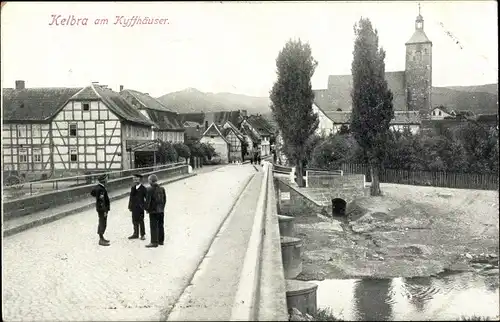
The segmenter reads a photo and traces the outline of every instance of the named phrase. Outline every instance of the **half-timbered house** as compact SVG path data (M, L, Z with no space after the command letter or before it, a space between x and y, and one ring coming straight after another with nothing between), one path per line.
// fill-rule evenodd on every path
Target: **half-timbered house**
M171 110L156 99L152 97L147 93L143 93L135 90L127 89L123 90L122 85L120 88L120 95L128 102L142 113L146 117L155 124L153 130L151 139L156 140L158 139L164 142L179 143L183 143L185 130L180 120L178 113Z
M257 136L261 139L259 144L261 157L269 156L271 152L270 146L271 144L271 138L274 134L274 130L268 122L260 115L249 115L241 124L241 128L245 129L246 133L251 133L255 136Z
M215 123L211 123L202 135L200 139L200 143L207 143L213 146L217 154L220 158L222 163L227 163L229 160L230 142L226 138L223 133L224 129Z
M18 80L15 88L4 88L2 92L3 100L2 108L3 112L2 141L4 178L11 176L23 177L29 181L49 178L53 175L54 167L52 155L54 148L51 137L51 120L60 108L65 105L70 98L83 88L25 88L25 81Z
M51 131L54 145L53 154L54 172L58 175L68 175L72 174L127 169L135 167L135 156L132 147L151 140L153 123L133 107L122 96L103 85L93 83L74 94L58 111L52 121Z
M241 133L236 126L229 121L226 121L222 127L222 133L229 143L229 162L242 162L244 158L242 146L246 144L245 136Z

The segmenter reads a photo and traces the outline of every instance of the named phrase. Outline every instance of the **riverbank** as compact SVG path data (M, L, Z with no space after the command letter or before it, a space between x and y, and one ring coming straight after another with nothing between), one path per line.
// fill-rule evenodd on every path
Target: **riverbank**
M311 280L360 278L378 278L434 276L442 273L472 271L491 276L491 281L498 287L499 212L498 191L486 191L424 187L390 184L382 184L383 197L365 197L357 200L348 206L348 219L333 219L296 209L287 215L295 216L296 236L303 239L303 273L296 279Z

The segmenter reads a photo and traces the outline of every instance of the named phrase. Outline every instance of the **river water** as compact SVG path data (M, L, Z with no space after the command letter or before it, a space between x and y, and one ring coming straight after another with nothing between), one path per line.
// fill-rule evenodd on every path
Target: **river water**
M456 320L462 317L479 316L494 319L499 315L499 275L483 276L472 273L464 273L435 277L404 278L382 279L356 279L313 281L319 285L317 292L318 308L329 308L335 316L347 321L393 321L426 320Z

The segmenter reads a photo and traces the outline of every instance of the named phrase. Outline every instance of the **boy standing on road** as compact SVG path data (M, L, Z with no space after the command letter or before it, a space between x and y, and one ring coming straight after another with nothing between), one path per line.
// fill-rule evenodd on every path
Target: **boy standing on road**
M132 212L133 234L127 238L131 239L135 239L139 238L139 232L140 234L140 239L145 240L144 210L146 198L147 190L141 183L143 176L140 174L135 174L133 178L134 184L131 188L128 209Z
M104 238L104 234L107 226L107 216L110 209L110 202L108 194L105 185L107 181L106 175L103 175L98 178L98 184L91 192L91 196L96 197L96 212L97 210L99 220L97 232L99 236L99 245L104 246L110 246L110 241Z
M166 203L166 193L164 188L158 185L157 181L158 179L156 175L152 174L147 178L151 186L147 189L147 193L145 209L149 213L150 221L150 226L151 240L150 244L146 245L147 248L157 247L164 244L164 240L165 236L164 231L164 211Z

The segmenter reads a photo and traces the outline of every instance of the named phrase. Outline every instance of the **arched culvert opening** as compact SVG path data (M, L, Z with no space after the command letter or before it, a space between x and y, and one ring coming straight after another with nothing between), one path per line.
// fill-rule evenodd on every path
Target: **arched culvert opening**
M340 198L336 198L332 199L332 215L335 216L345 216L346 214L346 210L347 204L345 200Z

